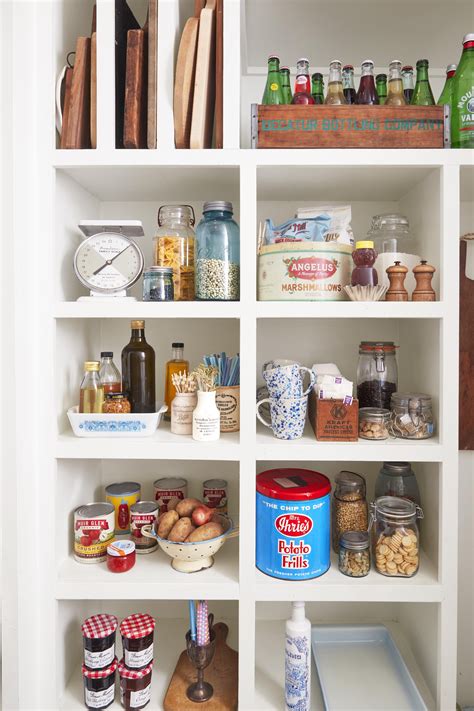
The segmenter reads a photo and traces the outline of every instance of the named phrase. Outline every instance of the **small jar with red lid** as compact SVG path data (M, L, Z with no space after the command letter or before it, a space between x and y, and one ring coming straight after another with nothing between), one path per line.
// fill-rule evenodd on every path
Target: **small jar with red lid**
M123 573L129 571L135 565L136 557L135 543L133 541L125 540L116 540L107 547L107 566L110 571L114 573Z
M146 668L153 660L153 643L155 623L154 618L147 614L138 613L131 615L122 621L120 628L124 656L123 661L126 667L136 670Z
M121 703L126 711L137 711L144 708L149 703L151 696L151 687L153 662L150 662L145 668L138 670L128 668L122 659L118 666L120 681L120 693Z
M99 614L90 617L85 620L82 626L83 643L84 653L84 666L90 670L100 670L109 667L112 663L115 657L115 645L116 629L118 625L118 621L115 616L107 614Z
M84 664L82 668L84 688L84 698L85 706L89 709L106 709L114 702L115 694L115 673L118 665L117 658L114 658L111 664L106 668L99 670L89 670Z

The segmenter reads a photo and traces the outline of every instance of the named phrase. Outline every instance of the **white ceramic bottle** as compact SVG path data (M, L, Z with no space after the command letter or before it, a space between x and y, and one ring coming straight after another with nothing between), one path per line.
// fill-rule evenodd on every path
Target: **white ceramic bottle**
M216 403L216 391L198 391L197 394L198 399L196 407L193 412L193 430L192 428L193 439L199 441L214 441L220 439L220 413Z
M292 616L286 623L285 664L285 695L286 711L310 711L311 685L311 623L305 616L305 602L292 602Z

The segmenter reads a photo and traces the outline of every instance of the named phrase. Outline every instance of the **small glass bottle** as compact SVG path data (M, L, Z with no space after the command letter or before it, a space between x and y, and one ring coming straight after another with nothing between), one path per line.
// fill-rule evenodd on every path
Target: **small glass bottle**
M100 381L104 389L104 396L108 393L121 392L122 387L121 384L121 376L119 371L113 361L113 352L101 352L101 363L99 373Z
M434 105L435 103L428 76L429 62L427 59L422 59L417 61L416 66L417 74L415 87L411 101L411 105Z
M364 478L358 474L348 471L342 471L335 477L335 486L332 504L331 520L332 524L332 543L334 551L339 553L339 544L341 535L347 531L368 531L368 507L366 499L366 486Z
M414 70L413 66L409 65L405 65L402 69L402 76L403 90L407 103L410 105L414 90Z
M451 148L474 148L474 33L467 33L463 39L463 50L453 80L451 110Z
M214 201L203 204L203 216L197 228L196 241L196 299L201 300L209 300L238 301L240 292L240 237L239 226L233 218L233 208L232 203L224 201Z
M282 87L280 68L280 58L276 55L270 55L268 59L268 71L266 84L262 100L262 105L278 105L286 103Z
M342 75L343 91L347 104L356 104L356 94L354 82L354 69L353 65L348 64L343 67L342 71Z
M451 104L452 91L453 85L453 80L456 73L457 64L451 64L447 66L446 75L446 81L444 87L440 96L438 100L437 105Z
M384 105L386 101L387 95L387 75L383 73L376 75L376 83L377 93L379 97L379 104Z
M287 67L281 67L280 71L281 79L281 85L285 101L284 104L291 104L293 96L292 95L290 77L290 69Z
M374 75L374 64L372 60L365 60L361 66L361 77L356 97L356 103L366 105L379 105L379 100L375 84Z
M154 240L154 258L156 266L173 268L174 300L194 300L194 246L195 234L193 228L195 222L194 209L188 205L163 205L158 212L158 228Z
M319 105L324 104L324 86L323 75L318 72L312 74L312 96L314 100L314 103Z
M352 258L356 267L352 270L351 281L351 285L354 286L358 285L363 286L378 286L378 277L377 272L373 265L374 265L377 258L377 254L372 241L367 240L356 242L355 249L352 253Z
M393 106L402 106L407 104L407 102L403 90L403 85L401 71L401 62L397 60L390 61L389 70L388 93L385 104Z
M79 413L102 413L104 398L104 389L100 381L99 375L100 361L86 361L84 364L85 373L80 388L80 396Z
M309 72L309 61L304 58L298 60L297 65L297 72L295 84L295 89L292 101L291 103L295 105L301 104L305 105L314 104L314 100L311 94L311 82Z
M342 63L338 60L334 60L330 63L329 70L329 78L327 95L324 103L327 105L343 105L347 104L343 91L342 78Z
M166 363L165 382L165 403L168 407L168 409L164 416L166 420L171 420L171 404L177 393L172 381L172 376L180 372L189 372L189 361L184 359L184 343L180 342L172 342L172 358Z

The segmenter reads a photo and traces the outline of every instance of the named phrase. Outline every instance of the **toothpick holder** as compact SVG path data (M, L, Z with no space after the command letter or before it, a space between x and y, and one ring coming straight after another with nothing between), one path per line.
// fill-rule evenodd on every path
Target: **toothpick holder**
M192 640L190 631L187 632L186 637L187 653L190 660L193 665L197 670L198 676L197 681L191 684L187 689L186 693L189 700L197 703L201 703L209 700L213 695L214 691L212 685L204 680L204 669L209 666L214 656L216 644L216 638L214 630L210 629L210 643L206 645L198 645L197 642Z

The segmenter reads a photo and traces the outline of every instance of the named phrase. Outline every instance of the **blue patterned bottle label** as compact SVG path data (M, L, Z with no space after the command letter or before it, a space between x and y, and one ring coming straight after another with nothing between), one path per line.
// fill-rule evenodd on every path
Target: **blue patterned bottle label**
M285 654L285 698L287 711L310 711L310 680L309 676L310 660L310 642L307 636L290 636L286 635Z

